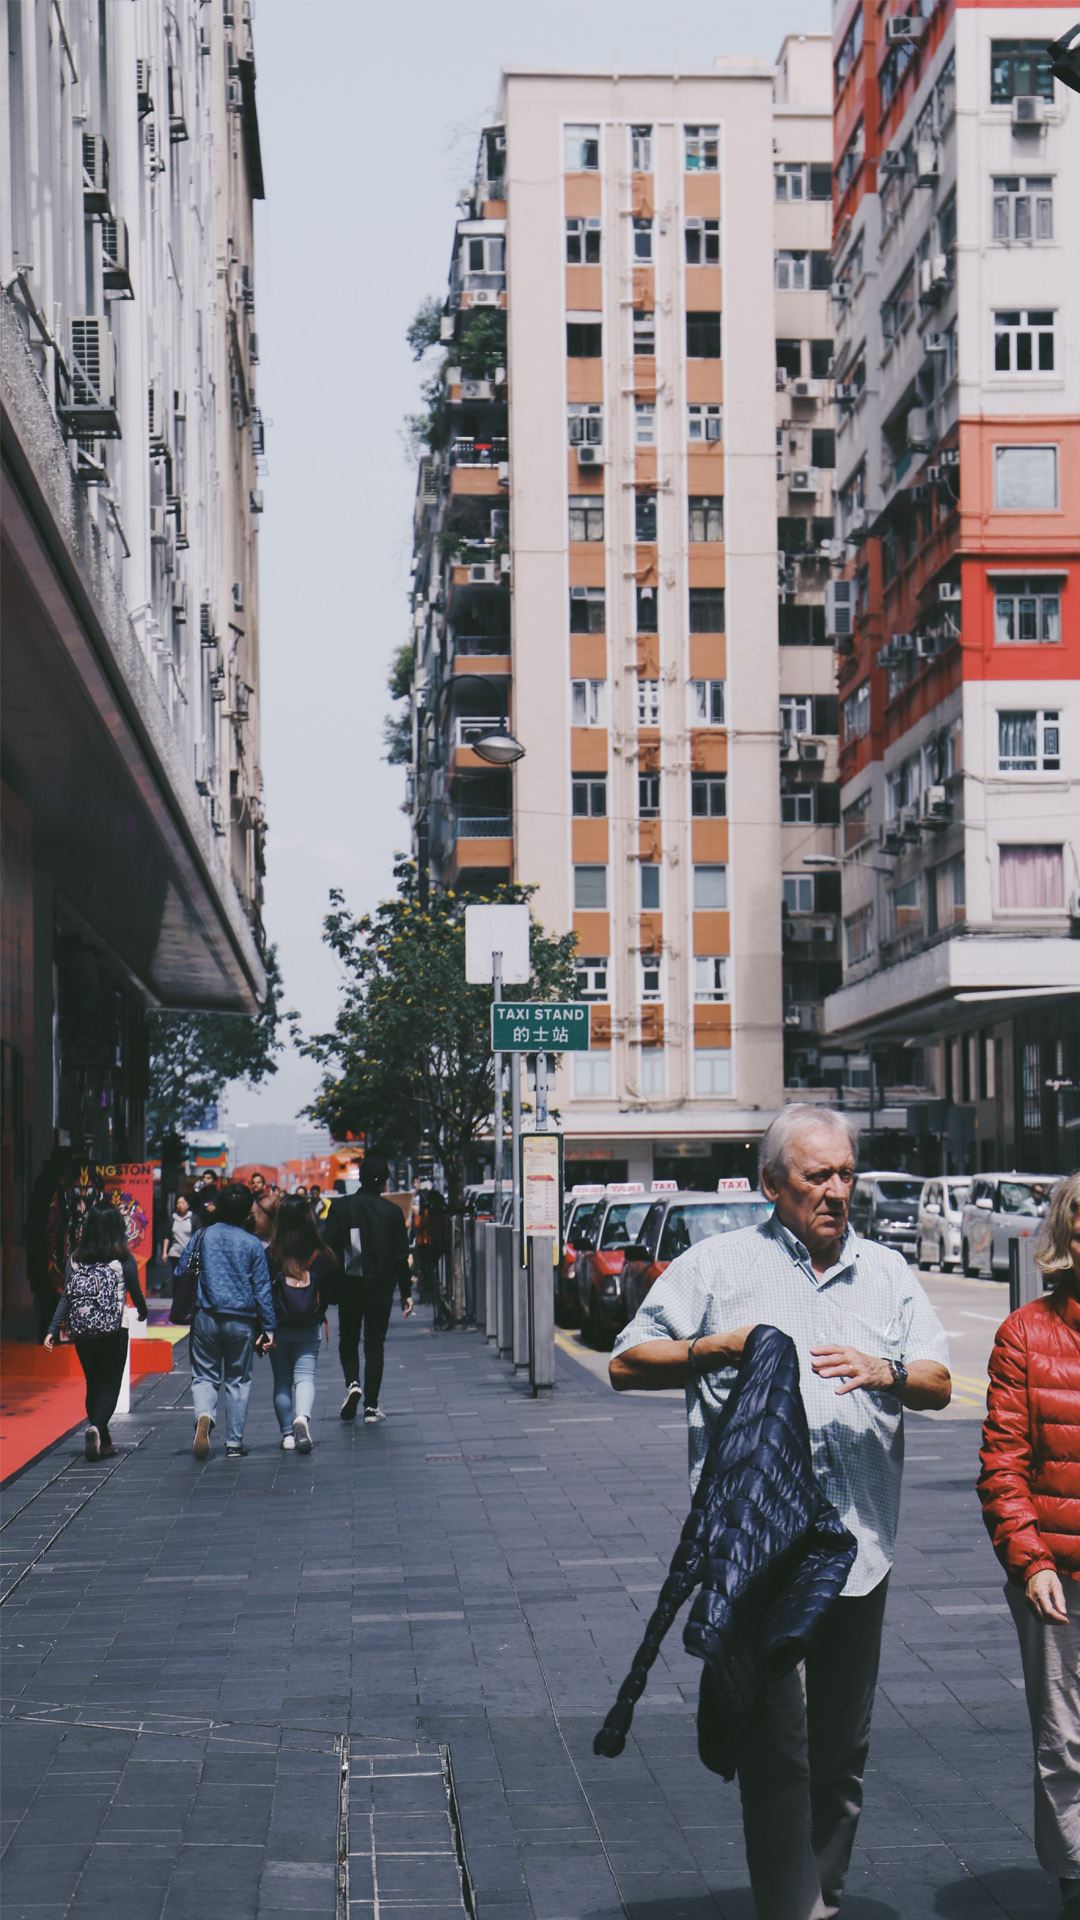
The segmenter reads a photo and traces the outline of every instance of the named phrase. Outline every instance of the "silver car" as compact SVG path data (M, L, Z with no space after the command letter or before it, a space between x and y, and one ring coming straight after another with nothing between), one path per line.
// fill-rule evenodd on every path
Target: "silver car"
M936 1265L943 1271L950 1271L960 1264L962 1251L961 1232L962 1212L970 1193L970 1180L941 1177L925 1181L919 1204L917 1216L917 1257L919 1268L924 1271Z
M1009 1275L1009 1240L1038 1235L1057 1177L1011 1172L973 1175L970 1194L961 1218L961 1261L964 1274L1006 1281Z

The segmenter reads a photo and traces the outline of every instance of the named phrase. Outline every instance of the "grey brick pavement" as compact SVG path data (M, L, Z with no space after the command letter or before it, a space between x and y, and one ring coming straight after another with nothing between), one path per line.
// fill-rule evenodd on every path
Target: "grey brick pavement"
M329 1920L461 1916L578 1920L751 1920L736 1793L697 1762L693 1718L699 1669L671 1633L618 1761L596 1760L590 1744L636 1645L686 1510L685 1449L677 1399L615 1395L561 1353L556 1396L538 1404L474 1334L435 1335L421 1315L391 1330L382 1427L342 1426L334 1349L321 1359L312 1456L280 1453L266 1366L256 1374L246 1460L192 1462L184 1376L152 1382L123 1428L120 1464L88 1468L64 1442L4 1494L4 1920L242 1920L289 1913ZM1015 1638L972 1491L978 1422L909 1416L909 1464L863 1817L844 1913L848 1920L974 1920L1053 1914L1055 1890L1032 1855L1028 1736ZM349 1913L339 1901L339 1847L348 1854ZM457 1822L446 1795L452 1766Z

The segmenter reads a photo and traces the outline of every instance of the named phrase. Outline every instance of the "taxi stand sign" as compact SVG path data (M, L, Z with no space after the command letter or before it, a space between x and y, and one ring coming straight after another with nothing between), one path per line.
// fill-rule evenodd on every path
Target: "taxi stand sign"
M542 1052L587 1051L590 1045L591 1003L524 1003L520 1001L498 1001L491 1004L491 1044L493 1052Z

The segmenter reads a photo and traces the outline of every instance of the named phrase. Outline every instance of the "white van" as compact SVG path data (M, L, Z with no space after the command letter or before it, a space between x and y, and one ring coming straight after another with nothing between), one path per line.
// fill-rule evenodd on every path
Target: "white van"
M961 1263L965 1275L1007 1281L1009 1276L1009 1240L1039 1234L1057 1178L1012 1172L974 1175L969 1196L961 1217Z
M924 1271L936 1265L943 1272L951 1271L960 1264L962 1247L961 1234L962 1211L969 1197L970 1179L945 1176L925 1181L920 1200L917 1217L917 1259L919 1268Z

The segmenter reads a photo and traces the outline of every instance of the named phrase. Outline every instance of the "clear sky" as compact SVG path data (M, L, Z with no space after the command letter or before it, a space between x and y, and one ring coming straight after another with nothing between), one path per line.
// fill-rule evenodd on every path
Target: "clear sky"
M266 417L269 465L260 538L262 755L269 826L266 923L283 961L286 994L308 1031L332 1024L338 996L338 970L319 937L330 886L340 886L355 911L372 906L390 890L393 852L409 845L402 771L381 759L387 664L406 633L414 476L400 436L402 417L417 406L418 375L403 336L422 297L445 292L457 192L472 176L478 136L491 111L503 62L708 65L721 52L775 57L787 32L829 30L829 0L443 0L258 0L255 17L257 92L266 192L256 225L256 323L260 342L259 401ZM311 1065L290 1052L264 1090L230 1092L232 1120L290 1121L315 1090Z

